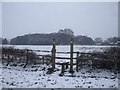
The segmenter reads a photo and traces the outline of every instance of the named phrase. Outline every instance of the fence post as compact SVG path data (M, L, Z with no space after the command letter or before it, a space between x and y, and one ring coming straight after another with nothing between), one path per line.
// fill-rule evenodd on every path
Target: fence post
M77 52L76 63L76 71L78 71L78 66L79 60L78 62L79 56L79 52Z
M28 52L29 52L27 48L27 55L26 66L28 63L29 56Z
M53 39L53 43L52 52L52 70L56 69L55 68L55 60L56 48L55 39Z
M26 64L22 67L25 68L27 66L29 57L28 52L29 52L27 48L26 53Z
M61 74L64 74L64 64L62 64L62 67Z
M43 61L42 62L43 65L45 61L44 59L44 56L42 56Z
M70 47L70 73L73 73L73 39L72 37L70 44L71 42Z

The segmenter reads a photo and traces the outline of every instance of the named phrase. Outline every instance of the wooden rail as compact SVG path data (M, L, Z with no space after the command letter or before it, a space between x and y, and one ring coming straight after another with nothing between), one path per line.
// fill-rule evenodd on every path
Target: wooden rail
M73 54L77 54L77 53L81 54L92 55L98 55L98 53L94 53L90 52L92 53L88 52L82 52L76 51L78 52L73 52ZM46 53L50 52L51 54L51 51L45 50L29 50L29 51L42 52L48 52ZM57 55L57 53L60 54L70 54L72 52L56 52ZM119 56L118 54L110 54L106 53L106 55L104 52L104 55ZM103 53L100 53L99 51L99 55L103 55Z

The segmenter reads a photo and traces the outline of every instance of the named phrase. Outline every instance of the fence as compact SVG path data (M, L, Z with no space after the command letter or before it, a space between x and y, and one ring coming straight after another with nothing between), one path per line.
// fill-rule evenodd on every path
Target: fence
M30 50L26 49L22 50L18 49L3 49L2 59L7 61L8 62L7 65L11 62L13 62L13 60L17 60L21 62L22 60L25 64L24 63L24 68L30 63L34 64L38 63L36 64L41 64L42 62L42 64L46 63L47 64L51 64L52 67L51 70L54 71L56 67L55 66L56 64L61 65L61 73L64 73L64 69L69 67L70 65L70 73L71 73L75 72L73 71L73 67L75 64L76 68L76 71L78 71L80 66L81 68L83 65L87 65L88 63L92 63L91 65L95 66L99 66L101 62L103 65L105 61L107 62L105 63L108 67L110 65L109 62L113 65L115 69L118 69L118 67L120 63L119 58L118 60L119 53L114 54L106 53L108 54L98 53L88 53L74 52L73 47L74 47L73 43L73 39L71 39L70 44L70 52L56 52L56 46L55 39L53 39L52 51L51 49L51 51L41 50ZM60 57L55 55L58 53L64 54L68 54L71 56L69 57ZM63 60L67 59L68 61L69 62L56 63L57 58L58 59L63 59ZM35 54L38 52L44 52L49 53L51 54L41 55ZM76 57L73 57L73 54L76 54ZM72 62L75 60L76 60L75 63ZM114 66L113 64L114 62Z
M73 44L73 39L71 39L70 44L70 52L56 52L55 39L53 41L52 56L51 55L52 59L52 69L54 72L55 66L55 64L61 65L61 73L63 73L66 66L67 69L69 64L70 68L70 73L73 73L74 72L73 69L74 64L76 67L76 71L78 71L80 66L81 67L82 67L86 65L91 65L92 68L99 67L108 68L113 69L114 67L114 70L118 70L118 69L120 65L120 55L119 57L120 52L117 50L120 50L120 49L119 47L116 51L115 49L114 52L110 53L112 52L108 53L88 53L74 52L73 47L74 47ZM70 59L69 57L56 57L56 53L68 54L70 55ZM56 59L68 59L69 61L70 62L55 63ZM73 57L73 54L76 54L76 58ZM75 64L74 62L73 64L73 60L76 60Z

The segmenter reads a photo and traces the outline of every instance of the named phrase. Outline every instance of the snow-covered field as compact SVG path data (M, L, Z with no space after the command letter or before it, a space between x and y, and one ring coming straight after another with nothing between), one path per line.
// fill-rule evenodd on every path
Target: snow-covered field
M59 76L59 75L61 71L61 66L57 65L56 66L56 72L55 72L51 74L46 74L48 66L49 65L40 65L28 66L25 68L24 68L17 66L13 66L7 65L9 66L2 65L2 86L6 88L118 88L118 74L114 74L113 71L100 69L94 70L90 68L83 68L78 71L80 72L75 72L75 73L71 75L69 72L69 69L67 69L64 75L65 76ZM84 52L99 51L101 52L107 48L111 47L109 46L81 46L77 45L74 47L74 51ZM51 50L52 46L15 46L13 47L21 49L26 48L34 50ZM69 51L69 46L57 46L57 51Z
M74 45L74 51L84 52L88 52L99 51L101 52L106 49L110 47L114 47L112 46L102 46L88 45ZM46 50L50 51L52 49L52 45L5 45L3 46L10 47L8 46L21 49L25 49L38 50ZM67 51L65 52L70 51L70 46L68 45L56 45L56 51L62 52L60 51Z
M10 88L23 88L27 87L31 88L35 87L33 88L69 88L67 87L72 88L117 88L118 86L118 80L116 76L113 72L105 70L97 70L93 71L89 69L82 69L78 72L76 72L72 75L67 71L66 71L64 76L62 77L59 76L60 72L59 66L57 70L57 71L51 74L46 74L47 68L49 66L43 65L38 65L35 67L31 67L31 66L24 69L20 67L8 66L3 66L2 75L2 81L3 87Z

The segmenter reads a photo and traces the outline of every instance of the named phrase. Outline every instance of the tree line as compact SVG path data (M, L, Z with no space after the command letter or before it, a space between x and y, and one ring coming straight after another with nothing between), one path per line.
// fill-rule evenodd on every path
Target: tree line
M3 44L18 45L50 45L52 44L52 40L55 39L56 39L56 44L59 45L69 45L70 43L70 39L73 38L75 46L76 45L120 45L120 37L112 37L105 39L107 40L102 40L102 38L98 37L94 39L90 38L92 37L77 35L79 36L75 36L73 31L70 29L63 29L65 30L60 30L56 33L44 34L35 33L37 34L27 34L22 36L18 36L14 38L13 38L9 41L5 38L0 38L0 39L2 43Z

